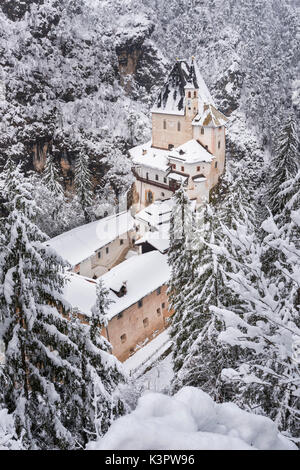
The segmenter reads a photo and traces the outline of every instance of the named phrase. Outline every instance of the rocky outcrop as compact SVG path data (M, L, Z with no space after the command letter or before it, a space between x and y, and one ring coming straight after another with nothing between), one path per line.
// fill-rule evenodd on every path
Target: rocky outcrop
M226 115L230 115L233 112L239 107L242 87L245 74L239 70L238 64L235 61L227 71L222 77L215 85L215 91L214 95L217 101L220 108Z
M149 94L154 84L159 83L163 80L165 70L164 65L164 61L159 51L150 39L155 27L154 23L144 18L143 22L139 21L132 26L123 26L117 33L117 41L116 52L118 59L118 66L120 77L120 82L128 94L135 94L137 87L143 87Z
M18 0L1 0L1 8L4 13L10 20L14 21L18 21L22 19L27 11L29 11L30 8L32 4L36 4L40 5L44 3L44 0L22 0L24 1Z

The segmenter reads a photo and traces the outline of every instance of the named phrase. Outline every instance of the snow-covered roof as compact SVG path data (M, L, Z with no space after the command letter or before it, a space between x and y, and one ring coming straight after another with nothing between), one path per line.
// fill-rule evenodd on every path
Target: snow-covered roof
M188 176L186 175L181 174L174 172L170 172L168 175L168 177L176 181L183 183L188 179Z
M213 127L218 127L226 125L229 119L223 114L219 111L211 104L203 104L199 109L197 116L193 119L192 125L196 126Z
M167 256L162 254L158 251L153 251L142 255L132 257L115 267L101 277L105 285L109 290L109 298L112 302L108 309L107 318L110 319L126 309L167 282L170 277L170 268L167 261ZM96 281L84 277L70 272L68 275L70 282L64 287L64 298L73 308L77 308L82 314L90 315L92 306L96 303ZM126 282L127 293L122 297L118 297L111 289L118 291L124 282Z
M145 144L140 145L133 148L129 151L132 161L136 165L145 165L151 168L156 169L163 171L167 171L169 167L168 156L170 152L169 150L165 150L152 147L152 142L150 141Z
M183 60L177 60L168 77L161 91L157 101L152 110L153 113L162 113L184 115L185 111L185 88L194 88L198 90L198 94L199 106L208 103L214 104L212 97L201 75L196 62L193 57L190 63Z
M152 227L156 227L169 221L171 212L174 205L174 199L168 199L163 201L157 200L136 214L135 217L136 220L140 220L148 224Z
M77 309L81 314L91 315L91 310L96 301L96 287L97 281L91 279L74 273L66 273L67 283L64 288L63 293L64 298L70 305L73 309Z
M147 233L134 244L139 245L140 245L144 243L148 243L150 244L156 249L162 253L164 253L168 250L170 245L169 230L169 223L167 223L166 226L163 226L163 230L156 231L152 232L145 232Z
M109 216L99 220L73 229L55 237L46 242L46 244L54 249L60 256L66 260L73 266L92 256L95 252L111 242L118 237L133 229L134 225L134 220L129 212L122 212L122 213Z
M193 163L204 162L211 163L212 159L215 158L212 154L210 154L197 140L193 139L180 146L168 153L170 157L187 163Z
M167 256L157 251L153 251L145 254L130 258L109 271L102 276L105 285L110 289L119 290L123 283L126 282L127 293L122 297L117 297L114 293L110 293L112 298L115 302L110 305L108 315L111 318L129 307L145 296L149 294L161 286L169 281L170 275L170 268L167 261Z
M208 179L204 176L198 175L192 178L195 183L199 183L204 182Z

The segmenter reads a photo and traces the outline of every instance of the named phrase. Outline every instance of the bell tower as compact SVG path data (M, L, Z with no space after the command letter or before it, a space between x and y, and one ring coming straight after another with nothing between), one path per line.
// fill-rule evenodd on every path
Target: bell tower
M198 89L191 83L187 83L185 87L185 106L186 116L190 117L192 120L198 113Z

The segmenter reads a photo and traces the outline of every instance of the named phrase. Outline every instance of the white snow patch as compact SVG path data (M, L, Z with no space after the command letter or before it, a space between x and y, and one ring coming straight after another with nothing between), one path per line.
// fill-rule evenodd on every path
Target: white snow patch
M115 421L105 436L99 440L88 444L87 449L92 450L179 450L183 449L188 450L242 450L261 449L265 450L296 449L295 445L279 434L276 425L268 418L248 413L242 410L233 403L216 404L206 393L193 387L185 387L172 397L157 393L147 393L140 398L136 410L130 414Z
M124 369L128 374L131 374L142 368L148 367L171 346L171 342L169 337L168 330L165 330L146 345L140 349L133 355L123 363Z

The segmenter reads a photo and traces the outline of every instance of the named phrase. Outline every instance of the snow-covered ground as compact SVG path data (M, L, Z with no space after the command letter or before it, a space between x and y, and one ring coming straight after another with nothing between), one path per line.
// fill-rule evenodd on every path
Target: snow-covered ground
M171 342L169 337L168 330L165 330L151 341L149 342L123 363L124 368L127 373L132 376L139 376L157 360L166 351L170 348Z
M158 359L151 368L135 381L141 390L148 391L168 393L170 386L172 380L174 376L173 369L172 354L170 354L162 360Z
M249 449L258 450L281 450L296 449L295 445L279 434L275 424L268 418L243 411L236 405L232 403L217 404L204 392L193 387L185 387L172 397L158 393L146 393L139 400L137 408L132 413L117 420L102 439L88 444L87 449L92 450L177 450L186 449L215 450L224 449L245 450Z

